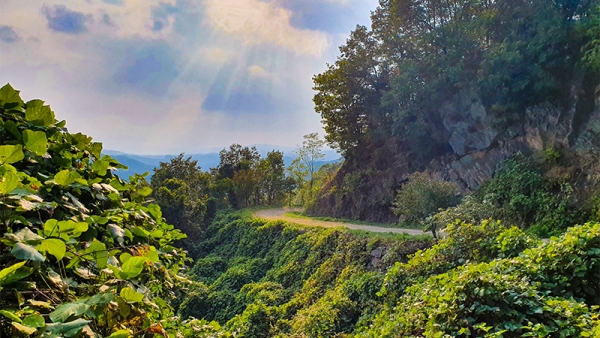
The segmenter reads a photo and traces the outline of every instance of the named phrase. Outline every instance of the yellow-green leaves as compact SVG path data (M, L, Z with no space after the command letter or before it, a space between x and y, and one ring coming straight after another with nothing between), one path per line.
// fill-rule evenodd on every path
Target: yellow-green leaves
M24 130L23 133L23 140L27 149L41 156L45 154L48 146L48 141L45 132L40 131Z
M120 293L120 297L125 301L129 303L133 303L142 302L144 296L136 291L129 287L126 287L122 289Z
M130 257L123 263L120 274L121 279L128 279L136 277L142 272L145 263L148 259L145 257Z
M54 182L59 185L65 187L66 187L82 178L81 177L77 172L69 170L63 170L59 172L54 176Z
M51 237L60 237L67 241L71 238L75 238L79 237L82 233L88 230L88 224L85 222L77 222L70 220L60 222L55 219L50 219L45 222L43 229L44 236Z
M6 106L10 104L15 104L10 106L13 108L15 108L23 105L23 102L20 97L19 93L20 92L16 90L9 84L7 84L0 88L0 104Z
M17 174L11 171L5 171L4 173L0 174L0 195L8 195L8 194L19 186L20 182L19 178Z
M44 239L38 248L41 252L46 252L49 254L54 256L57 260L61 260L64 256L66 252L66 245L62 240L54 238L47 238L49 239Z
M24 158L24 154L22 150L23 149L22 145L18 144L19 145L4 145L0 146L0 164L9 164L17 162Z
M4 286L22 279L28 276L33 272L33 268L31 268L24 266L27 262L26 261L22 261L4 269L0 270L0 287Z
M55 121L54 113L51 110L49 106L44 106L43 104L44 102L40 100L33 100L26 104L27 108L25 112L25 119L29 122L35 125L40 126L48 126L54 123Z

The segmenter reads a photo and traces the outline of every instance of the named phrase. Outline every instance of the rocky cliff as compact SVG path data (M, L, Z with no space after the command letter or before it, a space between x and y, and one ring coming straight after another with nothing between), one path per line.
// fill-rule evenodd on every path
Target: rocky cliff
M600 88L597 81L590 81L593 85L580 84L572 87L568 102L559 106L548 102L527 108L519 121L501 121L491 108L485 106L481 96L474 90L461 91L441 106L439 115L444 117L437 132L444 134L447 141L447 150L424 166L411 160L411 154L402 151L401 146L391 137L385 146L365 154L360 161L347 161L334 179L322 188L317 204L308 211L316 215L387 222L393 222L397 218L389 209L396 193L412 172L426 170L433 176L457 183L465 193L474 191L493 175L499 163L519 152L528 155L540 156L553 152L561 155L563 159L548 169L548 175L560 175L569 180L584 193L598 183L600 148Z

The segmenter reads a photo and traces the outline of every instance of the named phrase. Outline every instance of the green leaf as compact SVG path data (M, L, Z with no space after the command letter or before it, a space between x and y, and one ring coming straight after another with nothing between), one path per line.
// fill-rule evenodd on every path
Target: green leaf
M49 106L44 106L43 103L39 104L40 100L36 100L34 104L30 104L35 101L27 102L27 108L25 112L25 119L35 125L42 126L48 126L54 123L55 121L54 113L51 110Z
M144 296L136 291L129 287L128 287L121 289L120 295L122 299L129 303L137 303L142 301Z
M45 154L48 146L48 141L45 132L40 131L25 130L23 133L23 138L26 148L35 153L41 156Z
M143 257L132 257L126 261L123 265L121 269L122 271L120 275L122 279L128 279L133 278L139 275L142 271L147 258Z
M44 225L43 230L43 234L47 237L60 237L67 241L72 238L76 238L88 230L88 224L85 222L76 222L71 220L63 221L58 222L58 221L54 219L49 219Z
M5 317L13 321L15 321L21 323L22 323L22 321L17 315L12 312L5 310L0 310L0 314L1 314Z
M97 172L100 176L105 176L107 172L107 170L110 166L110 158L109 156L107 161L107 156L104 156L101 160L97 160L93 163L92 167L93 171Z
M132 332L129 330L119 330L114 332L107 338L127 338L132 336Z
M73 183L78 179L81 177L78 173L73 171L67 170L63 170L59 172L54 176L54 182L55 182L60 185L65 187Z
M152 188L147 186L141 189L137 192L138 194L139 195L143 197L149 196L152 192Z
M24 158L24 154L22 150L22 145L4 145L0 147L0 164L9 164L14 163L20 161Z
M17 140L21 140L22 138L22 136L18 129L18 128L15 122L11 120L9 120L4 123L4 129L10 132Z
M106 267L109 256L108 252L106 248L105 244L95 239L84 252L82 256L83 257L90 260L92 259L96 261L96 263L101 270Z
M34 307L46 309L51 309L53 308L51 304L47 302L43 301L39 301L31 299L29 299L28 302Z
M39 328L45 326L45 321L43 317L41 315L37 314L33 314L28 316L23 319L23 324L29 327L35 328Z
M23 105L23 102L21 98L20 99L19 91L15 90L10 84L7 84L0 88L0 103L5 105L11 103L18 103L20 107L21 106Z
M26 335L30 335L34 334L37 330L37 329L14 322L10 324L20 332Z
M14 235L19 238L19 241L26 244L34 244L36 245L40 243L44 238L34 233L28 228L23 228L15 233Z
M20 184L20 181L18 175L12 172L8 171L3 174L0 178L0 195L7 195L12 191L17 188Z
M36 248L30 245L25 244L21 243L16 243L11 252L12 255L17 258L23 260L30 260L34 261L41 262L45 261L45 258L40 254Z
M90 321L79 318L73 321L65 323L52 323L46 325L46 331L56 335L56 336L73 337L77 335Z
M64 256L66 252L66 245L62 240L53 238L49 238L42 241L42 242L38 248L43 252L46 252L54 256L57 260L61 260Z
M64 322L71 317L76 317L80 316L87 311L90 307L89 305L79 301L72 303L65 303L60 305L49 315L52 322Z
M25 267L26 261L22 261L4 269L0 271L0 286L8 285L9 284L22 279L30 275L34 270L33 268Z
M149 232L142 228L138 226L137 226L132 229L131 230L132 233L136 235L141 237L146 238L149 236Z

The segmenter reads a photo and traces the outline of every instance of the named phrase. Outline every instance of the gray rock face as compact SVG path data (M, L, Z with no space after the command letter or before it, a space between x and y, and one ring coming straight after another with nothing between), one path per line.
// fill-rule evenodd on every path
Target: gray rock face
M527 109L522 123L514 125L500 133L495 127L493 115L482 105L478 94L472 91L466 91L461 93L440 108L444 121L444 126L451 135L449 143L455 154L441 160L442 166L432 169L447 179L457 183L465 190L476 190L482 183L491 178L498 164L518 152L529 154L553 147L566 148L574 148L582 152L600 151L600 88L595 92L596 96L595 109L581 128L583 130L574 143L568 139L578 126L574 126L578 98L575 94L572 99L573 103L569 109L560 109L546 103Z
M471 91L467 91L458 95L456 99L449 102L443 105L440 110L442 116L445 116L443 123L445 127L451 134L449 143L455 153L462 157L472 151L480 151L489 148L497 137L499 133L493 126L493 117L488 113L476 94Z

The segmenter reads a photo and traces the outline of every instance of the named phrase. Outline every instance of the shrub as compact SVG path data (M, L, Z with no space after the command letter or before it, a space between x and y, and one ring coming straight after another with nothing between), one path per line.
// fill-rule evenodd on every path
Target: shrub
M395 214L402 217L408 222L412 222L420 224L424 224L426 218L436 212L441 208L447 208L458 203L459 191L456 184L430 178L427 173L415 173L410 177L408 181L398 192L394 202L393 210ZM433 228L434 235L435 237L435 228Z

